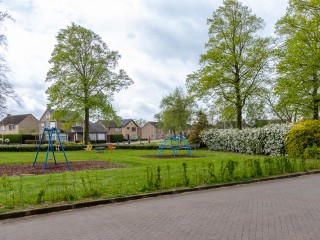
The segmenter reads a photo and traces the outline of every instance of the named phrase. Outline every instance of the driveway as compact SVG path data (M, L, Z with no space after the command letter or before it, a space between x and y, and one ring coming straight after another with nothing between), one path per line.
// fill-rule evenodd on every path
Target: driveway
M320 174L295 178L278 180L204 191L146 199L129 202L94 207L16 219L0 221L0 240L49 240L66 239L70 240L107 239L160 239L169 240L188 239L192 240L209 239L234 239L271 240L284 239L293 240L320 239Z

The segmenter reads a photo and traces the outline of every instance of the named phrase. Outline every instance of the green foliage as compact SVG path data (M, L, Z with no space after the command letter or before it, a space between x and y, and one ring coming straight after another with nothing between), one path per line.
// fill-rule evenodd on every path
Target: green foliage
M216 107L222 107L221 112L225 112L225 115L232 115L237 122L237 128L242 129L242 120L244 108L248 107L248 112L250 109L249 104L257 106L260 105L261 96L265 93L265 89L267 82L265 74L269 69L269 60L273 53L272 48L272 39L257 36L257 32L264 28L263 20L252 13L248 7L242 5L242 3L235 0L226 0L221 7L214 11L211 19L208 19L209 31L209 39L206 45L207 53L200 55L200 61L201 69L187 76L187 85L189 92L199 98L212 99Z
M281 39L281 44L278 51L278 57L279 61L277 65L277 69L279 76L275 90L276 94L280 97L281 102L280 107L284 105L292 107L296 110L296 114L301 117L319 119L320 99L320 83L319 79L320 63L319 38L320 40L319 17L319 0L290 0L286 14L276 23L276 31Z
M177 135L181 131L188 129L187 125L188 121L190 121L193 110L196 105L193 98L189 96L186 96L182 88L176 88L174 91L162 99L160 106L161 112L155 115L155 117L160 123L161 127L165 132L170 131Z
M111 141L112 143L123 142L124 139L122 134L113 134L115 135L111 135Z
M314 143L312 147L308 147L304 150L304 154L303 154L305 158L310 159L320 159L320 148L316 146L318 145Z
M91 170L76 172L69 172L46 175L9 177L5 175L0 178L0 212L14 211L20 209L39 207L55 204L80 202L97 198L103 199L140 194L145 192L162 191L168 189L177 189L223 183L232 181L265 177L293 172L302 171L320 167L320 162L309 160L284 157L278 158L260 158L237 154L228 154L219 152L197 151L193 154L201 156L197 158L169 159L141 158L156 152L152 150L147 151L117 150L102 154L98 154L94 151L90 152L84 151L76 151L68 153L68 158L80 160L95 159L111 161L115 163L126 164L126 168L117 169ZM0 163L26 163L32 161L35 153L0 153ZM62 157L63 153L57 153L57 158ZM40 154L43 158L45 153Z
M9 139L10 143L24 143L29 140L32 141L35 139L35 135L29 134L6 134L5 136L4 134L4 139Z
M200 111L198 111L196 115L197 118L195 122L192 126L188 139L190 144L195 144L195 143L199 144L201 143L201 139L200 136L201 132L209 127L207 116L201 109Z
M46 91L49 100L52 106L55 106L54 117L58 119L66 119L64 126L66 128L71 127L72 124L84 121L84 128L85 142L87 145L89 138L89 118L94 117L98 119L111 120L117 117L111 103L114 93L128 86L133 83L123 69L115 73L120 57L117 51L111 51L101 37L92 31L72 23L72 25L60 31L57 36L57 43L51 55L49 62L52 66L48 72L46 82L54 82Z
M315 144L320 147L320 120L304 120L294 125L288 133L287 136L285 143L285 148L288 155L294 157L302 156L304 153L306 148L311 147Z

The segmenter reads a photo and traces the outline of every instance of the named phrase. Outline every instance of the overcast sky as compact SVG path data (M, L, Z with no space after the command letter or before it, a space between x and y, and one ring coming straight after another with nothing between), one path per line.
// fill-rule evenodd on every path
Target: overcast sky
M32 113L36 118L40 118L46 108L47 98L45 91L49 85L45 82L46 74L50 67L48 61L56 43L56 36L60 29L64 29L73 22L91 30L100 35L111 50L117 50L121 56L119 67L125 70L135 83L128 88L115 95L114 107L121 118L145 119L151 121L154 115L159 112L159 105L162 98L179 86L185 86L186 75L198 69L199 54L204 53L204 45L208 39L208 29L207 20L218 7L222 5L222 0L78 0L3 0L0 6L2 11L7 10L15 20L15 22L7 21L4 24L6 28L5 33L8 39L8 46L5 57L11 70L10 81L14 86L16 92L23 99L23 108L12 104L8 113L15 114L21 114ZM273 35L275 22L284 15L288 2L287 0L240 0L258 16L263 18L266 24L263 35Z

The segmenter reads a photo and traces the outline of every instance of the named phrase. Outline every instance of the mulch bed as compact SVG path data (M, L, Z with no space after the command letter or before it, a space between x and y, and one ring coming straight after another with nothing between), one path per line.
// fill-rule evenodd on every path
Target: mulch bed
M201 156L188 156L187 154L183 155L178 155L174 156L173 154L171 155L160 155L162 156L154 155L149 155L143 156L141 157L148 158L156 158L163 159L178 158L201 158Z
M44 171L43 167L44 167L43 163L37 163L33 168L31 164L0 164L0 176L6 175L10 176L21 175L35 175L55 173L59 173L64 172L71 171L92 170L106 169L115 168L122 168L126 166L104 161L91 160L89 161L74 161L70 162L70 170L68 168L65 162L58 162L55 166L54 162L48 162Z

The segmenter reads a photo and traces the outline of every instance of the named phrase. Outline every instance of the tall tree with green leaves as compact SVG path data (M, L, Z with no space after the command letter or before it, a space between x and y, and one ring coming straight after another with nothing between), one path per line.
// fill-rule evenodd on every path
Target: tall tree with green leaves
M257 35L258 31L262 30L264 26L263 20L252 13L250 9L239 2L235 0L224 0L222 6L213 12L212 18L208 19L209 31L209 39L205 46L207 51L206 53L200 55L200 69L187 77L187 85L189 92L194 94L197 98L204 98L211 99L215 105L221 103L225 106L232 107L237 124L237 128L242 129L243 112L250 101L252 104L263 95L264 89L268 81L267 75L273 50L273 39L269 37L264 38Z
M199 110L196 114L196 119L192 126L189 136L189 142L195 144L199 144L201 143L201 139L200 136L201 132L209 128L209 124L207 115L206 114L203 110Z
M89 140L89 117L100 118L107 120L117 119L117 117L111 103L114 93L129 86L133 82L123 69L119 70L119 72L115 72L121 55L116 51L111 51L99 35L88 29L72 23L72 25L60 31L57 36L57 42L51 55L49 62L52 65L47 74L46 82L52 82L52 84L46 91L50 104L56 108L54 114L55 118L62 119L66 119L65 127L67 128L76 123L84 121L84 138L86 145Z
M282 99L286 99L287 103L295 106L299 110L299 114L303 117L319 119L320 101L320 0L290 0L286 14L276 23L276 33L279 35L281 43L278 54L279 60L277 67L279 76L275 91Z
M174 91L163 98L160 105L161 112L155 115L155 116L164 132L171 131L175 135L183 130L187 130L188 126L187 125L191 120L192 115L194 111L196 104L191 96L187 96L184 92L182 88L177 87Z
M14 100L19 104L19 99L14 90L13 86L10 82L8 78L8 74L10 70L6 63L5 58L3 54L0 54L0 115L5 113L7 109L7 103L9 99L13 99ZM3 24L5 20L13 20L12 16L7 12L5 11L0 11L0 46L6 48L7 46L7 40L6 36L3 32Z

